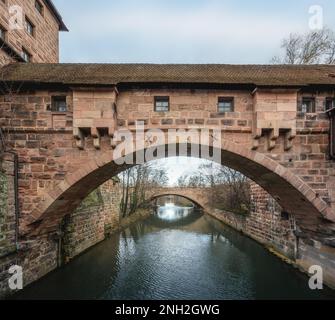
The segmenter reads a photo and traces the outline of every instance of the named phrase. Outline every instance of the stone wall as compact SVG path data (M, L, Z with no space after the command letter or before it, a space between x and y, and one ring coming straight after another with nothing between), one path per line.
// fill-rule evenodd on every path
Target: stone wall
M41 63L55 63L59 62L59 25L53 13L44 5L43 15L40 14L35 7L35 1L19 0L8 0L4 1L0 1L0 13L1 27L7 31L5 41L21 56L23 48L32 56L32 62ZM9 18L14 15L9 13L9 8L14 5L22 7L22 24L21 19L20 15L17 22L21 25L17 29L11 30L9 24ZM27 34L24 24L26 16L34 26L34 35ZM2 48L0 48L0 65L6 64L12 60L12 58L3 52Z
M140 219L148 217L151 211L150 209L139 209L133 214L124 218L120 217L120 205L122 194L122 190L119 184L110 180L100 187L102 198L102 203L85 207L81 207L73 213L65 217L63 221L62 231L63 235L62 242L62 260L66 263L89 248L102 241L112 233L127 227Z
M286 255L287 257L294 258L296 253L296 237L294 234L296 227L295 217L283 211L283 210L273 198L263 189L255 183L251 183L251 210L250 215L246 217L245 231L249 235L260 242L273 247L277 250Z
M8 282L9 278L12 276L9 272L9 268L14 265L22 267L23 273L23 287L41 278L58 267L59 263L58 255L59 249L59 241L51 236L41 236L38 240L26 242L21 242L19 250L0 259L0 298L1 298L14 293L9 287Z
M15 203L14 180L14 156L11 154L6 154L2 156L0 154L0 258L13 252L16 251L16 222Z
M298 268L303 272L308 273L311 266L316 265L322 267L324 279L324 283L331 288L335 288L335 248L331 245L325 245L310 238L300 238L297 225L293 216L286 213L282 209L270 195L255 183L251 183L251 187L252 205L250 213L246 215L241 215L216 209L209 209L206 213L248 236L263 245L286 262L288 262Z
M249 213L244 215L223 211L218 209L210 210L209 214L220 220L237 230L242 232L248 236L281 254L291 259L296 259L297 243L297 239L295 235L296 226L294 217L284 212L274 199L263 189L255 183L251 182L251 209Z
M25 286L41 278L64 263L68 262L76 256L103 240L110 234L128 226L138 220L146 218L150 213L150 209L140 209L131 216L121 219L119 215L119 206L121 199L121 189L116 181L110 180L100 187L102 198L102 203L91 205L85 207L85 202L73 213L65 217L59 232L51 233L38 237L38 239L25 241L21 239L18 244L16 251L15 238L12 230L15 224L15 216L14 207L11 200L7 201L9 199L14 199L12 192L13 187L8 185L13 176L1 174L1 181L6 181L6 188L1 189L6 191L6 195L1 194L0 200L6 205L0 206L1 218L5 213L9 218L11 230L5 229L7 225L3 222L0 223L0 230L8 230L1 233L0 262L0 298L13 293L8 286L8 281L11 276L8 271L12 265L17 265L23 267L23 284ZM9 157L2 165L3 168L12 169L12 164ZM7 212L11 212L8 216Z

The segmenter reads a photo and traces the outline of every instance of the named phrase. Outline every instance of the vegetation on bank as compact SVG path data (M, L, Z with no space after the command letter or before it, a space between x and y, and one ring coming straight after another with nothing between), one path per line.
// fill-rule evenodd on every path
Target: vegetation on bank
M122 188L122 196L120 204L120 210L122 217L128 216L134 213L138 208L148 206L148 201L147 196L150 191L156 188L166 186L168 182L168 178L167 173L163 168L147 163L147 164L135 166L123 172L119 175L120 181Z
M181 176L178 180L178 187L204 187L212 189L211 196L211 200L212 206L218 209L225 210L240 214L245 214L249 213L251 200L250 197L250 184L248 178L239 172L227 167L216 164L212 162L201 164L195 172L190 175Z

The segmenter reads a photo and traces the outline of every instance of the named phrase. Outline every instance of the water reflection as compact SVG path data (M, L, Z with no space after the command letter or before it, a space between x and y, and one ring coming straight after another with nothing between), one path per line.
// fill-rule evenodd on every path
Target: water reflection
M151 299L303 299L335 298L335 294L332 290L312 291L308 288L308 278L274 256L255 242L217 221L203 214L198 210L170 205L160 209L146 220L135 224L96 246L67 265L27 288L17 295L15 299L132 299L136 300Z
M169 203L164 206L159 206L156 211L156 214L158 218L163 220L172 222L183 219L190 215L193 211L193 207L180 207L170 203Z

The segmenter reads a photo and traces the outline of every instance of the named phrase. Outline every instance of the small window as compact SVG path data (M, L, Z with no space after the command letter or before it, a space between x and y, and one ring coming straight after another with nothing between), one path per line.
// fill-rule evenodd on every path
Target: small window
M326 98L326 111L335 108L335 98Z
M36 0L35 3L35 7L38 12L42 15L43 15L43 6L40 1Z
M303 98L302 101L299 111L303 113L315 113L315 98Z
M7 32L1 25L0 28L0 38L5 41L6 40L6 36Z
M219 113L232 112L234 111L234 98L230 97L219 97L218 100L218 111Z
M158 112L168 112L169 110L169 97L155 97L155 111Z
M27 18L26 19L25 23L26 31L26 32L32 36L34 36L34 28L35 28L31 21Z
M22 56L26 63L27 61L27 63L31 62L31 55L27 50L23 48L22 51Z
M67 107L66 96L53 96L52 98L51 111L56 112L65 112L67 111Z

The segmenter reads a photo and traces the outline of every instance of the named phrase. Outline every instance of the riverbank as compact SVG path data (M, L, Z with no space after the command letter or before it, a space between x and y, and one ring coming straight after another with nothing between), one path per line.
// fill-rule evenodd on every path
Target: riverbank
M206 210L205 214L210 216L257 242L267 249L269 252L277 257L287 264L289 264L303 273L309 275L309 268L314 265L322 266L323 272L323 278L324 284L335 291L335 276L334 272L335 264L334 257L335 255L334 248L322 248L322 244L315 244L319 246L316 250L313 246L307 244L303 241L297 239L293 256L282 250L279 243L267 241L263 231L262 237L249 231L247 221L248 217L217 209ZM329 268L330 265L333 268Z

